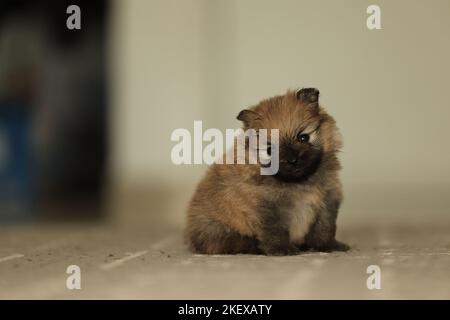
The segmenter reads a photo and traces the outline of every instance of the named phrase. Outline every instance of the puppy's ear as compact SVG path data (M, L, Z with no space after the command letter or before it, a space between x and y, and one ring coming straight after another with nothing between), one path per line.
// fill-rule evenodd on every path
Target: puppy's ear
M241 111L240 112L236 118L244 123L245 127L251 127L254 121L258 119L259 119L259 114L251 110L245 109Z
M319 95L320 93L318 89L314 88L301 88L303 89L299 89L296 93L297 100L308 106L314 107L318 107L319 105Z

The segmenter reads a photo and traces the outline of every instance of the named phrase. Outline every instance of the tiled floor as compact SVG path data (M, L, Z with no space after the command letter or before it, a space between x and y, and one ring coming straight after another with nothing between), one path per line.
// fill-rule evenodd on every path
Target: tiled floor
M377 230L364 228L342 231L339 238L355 247L350 253L306 253L298 256L272 257L244 255L228 256L207 256L190 254L182 243L180 229L163 230L157 228L152 232L135 229L119 229L111 227L89 225L67 226L36 226L0 228L0 299L32 298L45 299L51 298L76 299L85 298L154 299L173 298L274 299L345 298L358 299L401 298L450 299L450 228L443 226L418 230L387 229ZM81 290L67 290L66 285L66 270L69 265L78 265L81 269ZM381 269L381 290L368 290L366 283L368 276L366 270L369 265L378 265Z

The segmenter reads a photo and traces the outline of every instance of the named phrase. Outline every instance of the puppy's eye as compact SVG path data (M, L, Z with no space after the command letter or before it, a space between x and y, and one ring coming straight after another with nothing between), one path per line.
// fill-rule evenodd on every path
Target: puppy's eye
M307 134L299 133L297 137L300 142L304 143L308 143L310 139L310 138L309 134Z

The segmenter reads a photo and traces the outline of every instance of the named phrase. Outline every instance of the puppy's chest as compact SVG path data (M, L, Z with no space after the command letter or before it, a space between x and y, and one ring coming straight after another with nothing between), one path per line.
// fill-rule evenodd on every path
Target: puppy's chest
M288 212L290 241L298 245L303 244L305 237L309 232L312 226L315 222L319 213L321 207L322 199L321 194L317 193L303 193L293 198L292 206L290 208Z

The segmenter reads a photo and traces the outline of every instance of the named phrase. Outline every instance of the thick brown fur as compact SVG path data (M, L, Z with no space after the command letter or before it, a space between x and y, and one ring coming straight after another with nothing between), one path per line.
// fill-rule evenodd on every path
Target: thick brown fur
M319 106L319 91L310 87L297 91L289 91L284 95L277 96L264 100L249 110L244 110L238 115L238 119L243 121L245 129L279 129L280 168L278 174L270 176L260 175L260 165L242 164L215 164L210 167L205 177L201 180L189 205L185 237L193 252L208 254L234 254L241 253L275 255L296 254L304 250L330 251L335 250L348 250L348 246L335 240L337 214L342 198L342 190L338 172L341 168L337 156L342 144L334 119ZM300 142L298 136L303 133L310 133L308 143Z

